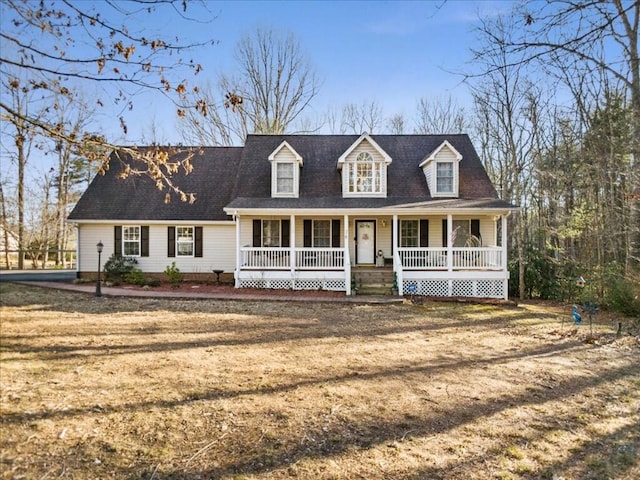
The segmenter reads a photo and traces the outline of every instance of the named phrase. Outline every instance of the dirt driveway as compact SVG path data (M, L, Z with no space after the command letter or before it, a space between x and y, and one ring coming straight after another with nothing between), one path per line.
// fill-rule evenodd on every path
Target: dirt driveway
M577 330L567 322L571 311L565 306L522 304L517 307L444 303L389 305L359 305L299 302L192 300L104 297L0 283L1 478L134 479L580 479L640 479L640 344L636 322L602 313L591 334L588 324ZM618 320L624 323L621 337L614 335Z

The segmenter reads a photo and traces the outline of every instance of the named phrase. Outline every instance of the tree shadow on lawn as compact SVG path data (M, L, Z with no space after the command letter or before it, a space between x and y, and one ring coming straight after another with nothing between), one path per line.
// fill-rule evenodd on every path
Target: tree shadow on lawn
M518 439L510 438L505 442L484 452L480 455L470 456L464 460L459 460L444 466L423 468L420 471L393 475L394 480L428 479L463 478L468 471L477 471L478 467L486 463L488 458L493 460L497 471L495 478L511 478L513 470L523 469L518 478L538 479L575 478L606 479L621 478L628 473L630 478L638 478L638 475L630 476L633 471L637 472L638 464L637 448L640 444L640 429L634 424L623 426L606 435L591 436L590 440L582 443L577 442L567 449L563 459L543 465L539 468L533 468L525 463L530 449L552 431L562 432L586 427L583 423L560 415L547 419L543 427L536 430L534 435L519 435ZM521 459L510 451L515 446L515 453L522 453ZM516 465L512 468L508 467L509 460Z
M494 317L478 319L465 315L463 320L428 317L429 313L407 306L375 306L376 315L353 315L353 305L330 305L306 320L299 319L310 312L306 305L282 305L266 312L264 305L254 304L250 310L225 308L219 312L207 309L197 313L205 315L226 315L225 320L201 318L185 325L185 320L174 316L159 319L132 317L129 325L122 325L122 318L112 322L102 321L99 314L89 323L84 317L68 327L69 333L63 334L74 342L54 343L62 335L57 332L47 333L40 331L37 336L41 341L49 336L54 340L43 345L32 345L33 335L2 335L2 350L6 355L4 361L11 361L10 354L34 354L38 359L47 361L140 353L167 352L198 348L209 348L244 345L248 346L291 341L316 340L330 338L362 338L415 333L426 335L431 332L453 329L479 331L511 328L519 321L527 317L526 312L502 318L498 309L494 313ZM169 336L175 339L175 335L199 337L183 341L169 341L163 340L122 344L113 343L121 337L147 338L151 340L156 336ZM159 313L168 311L157 305Z
M327 459L334 458L353 450L363 451L394 442L409 441L413 438L437 436L510 409L566 399L580 394L583 390L637 376L635 365L631 364L602 370L597 377L572 378L558 384L552 389L542 388L530 389L517 396L511 396L474 403L472 407L460 405L453 409L442 409L436 415L421 417L367 418L357 422L341 421L328 427L318 425L309 427L303 438L278 438L245 445L244 455L237 459L209 458L203 449L198 450L192 455L178 462L173 458L165 468L161 458L144 460L134 466L115 465L107 460L93 470L99 477L102 467L112 476L120 478L147 478L159 474L158 478L173 479L198 478L224 478L235 475L257 475L273 473L282 468L288 468L301 460ZM637 441L637 434L632 427L625 427L614 433L596 437L577 448L562 462L543 466L543 471L524 474L518 478L545 478L546 472L562 471L583 461L588 453L593 456L592 461L606 462L611 449L601 449L621 436L627 435ZM456 474L468 472L463 461L455 464L409 472L397 472L390 477L383 475L378 478L411 479L428 479L462 478ZM636 457L609 467L609 474L622 474L632 469L638 462ZM93 452L83 452L83 444L78 444L74 456L92 458ZM474 472L478 473L477 467L486 468L485 458L476 458ZM501 450L499 446L489 451L489 455L501 455ZM535 438L522 436L520 442L534 442ZM160 403L160 407L173 407ZM472 457L468 462L475 463Z
M433 374L442 374L472 367L486 366L503 363L513 360L531 357L537 357L557 354L580 348L580 344L570 343L543 346L515 353L495 356L487 358L473 358L451 362L445 361L426 366L404 365L371 372L361 372L357 371L337 376L327 376L278 385L238 390L208 390L200 392L191 392L187 398L160 401L156 400L101 407L99 412L104 415L124 412L145 411L151 408L159 408L168 409L190 404L201 401L211 401L251 395L267 395L295 391L303 387L332 384L355 380L362 382L379 380L391 377L398 377L414 374L419 374L426 378ZM3 415L2 424L14 424L39 420L48 420L72 417L95 413L95 405L82 408L70 408L62 410L7 414Z

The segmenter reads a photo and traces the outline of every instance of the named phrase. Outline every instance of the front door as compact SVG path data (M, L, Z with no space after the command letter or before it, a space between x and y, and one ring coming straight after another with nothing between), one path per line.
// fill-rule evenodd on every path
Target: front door
M356 262L359 264L373 264L375 261L375 221L356 221L356 239L357 243L356 256Z

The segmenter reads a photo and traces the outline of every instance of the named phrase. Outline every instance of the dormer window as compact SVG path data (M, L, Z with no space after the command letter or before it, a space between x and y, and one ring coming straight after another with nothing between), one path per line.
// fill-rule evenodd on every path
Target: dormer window
M338 159L338 168L342 170L342 188L344 197L387 197L387 166L391 163L391 159L368 134L364 134Z
M272 197L299 197L300 169L303 163L302 158L285 140L278 147L268 158L272 165L272 189Z
M349 180L349 186L348 191L351 193L381 193L381 179L383 166L382 162L375 162L371 154L367 152L361 152L357 157L355 163L351 165Z
M290 162L276 162L276 194L294 194L294 164Z
M453 162L436 162L436 189L437 193L446 194L450 194L454 192L454 166Z
M458 197L459 185L459 163L462 159L462 155L447 141L444 141L438 148L421 162L419 166L422 168L432 197L436 198L441 197Z

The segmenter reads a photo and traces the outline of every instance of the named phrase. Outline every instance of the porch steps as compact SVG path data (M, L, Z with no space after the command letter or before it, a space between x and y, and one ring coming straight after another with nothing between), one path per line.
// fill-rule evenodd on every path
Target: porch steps
M361 268L352 270L356 295L393 295L394 277L393 270L388 268Z

